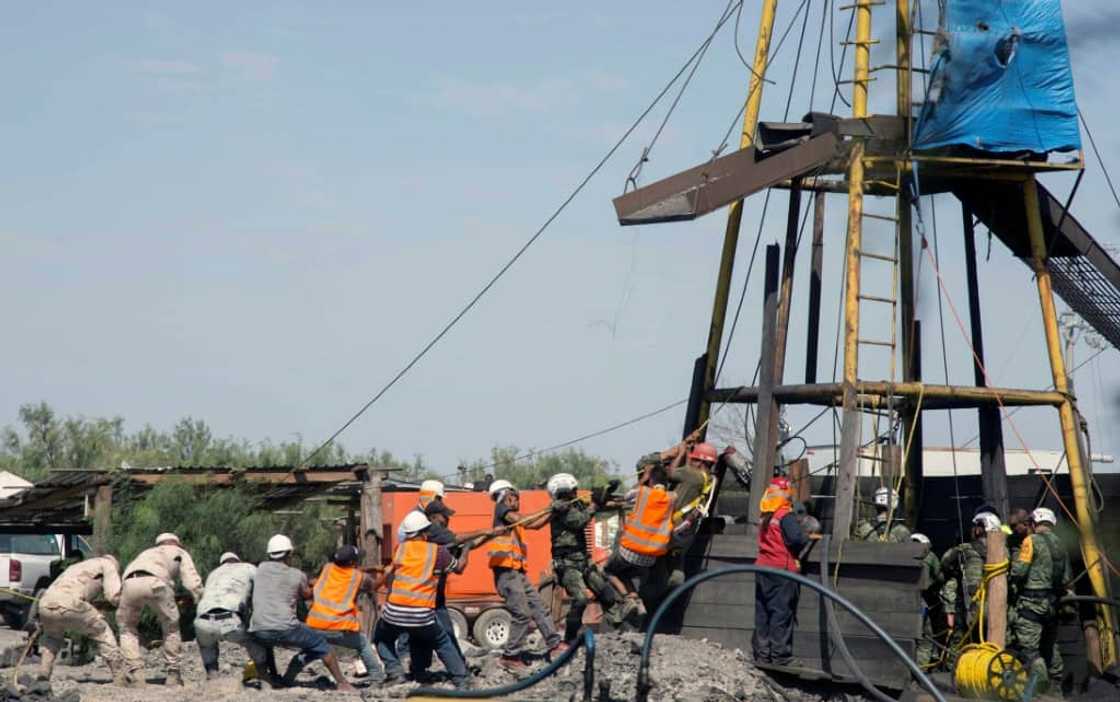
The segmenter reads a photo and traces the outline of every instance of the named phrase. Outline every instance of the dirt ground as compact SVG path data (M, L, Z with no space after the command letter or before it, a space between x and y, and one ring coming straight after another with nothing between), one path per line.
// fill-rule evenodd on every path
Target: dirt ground
M163 668L159 650L148 651L146 675L150 685L137 690L112 686L108 669L99 661L79 666L57 665L51 687L55 695L77 692L84 702L198 702L205 700L248 702L343 699L400 700L418 684L410 683L385 687L367 678L351 678L360 689L360 697L337 693L321 663L312 664L299 678L299 687L283 690L255 689L241 685L241 669L247 659L239 647L222 644L222 679L207 683L195 643L184 643L184 675L187 687L174 688L162 686ZM651 700L701 702L728 702L742 700L773 702L846 702L862 699L843 692L789 688L753 668L741 651L728 650L712 643L669 636L657 636L651 670L654 687ZM606 702L633 700L642 637L637 634L596 636L594 699ZM535 686L504 699L531 700L582 700L585 652L580 651L573 661L553 676ZM492 688L514 682L516 676L496 666L496 658L484 655L470 658L468 662L481 669L473 679L474 688ZM34 672L38 662L32 657L19 672ZM278 664L282 670L291 654L277 651ZM344 659L343 668L348 675L353 673L353 661ZM11 678L12 669L0 670L6 680Z

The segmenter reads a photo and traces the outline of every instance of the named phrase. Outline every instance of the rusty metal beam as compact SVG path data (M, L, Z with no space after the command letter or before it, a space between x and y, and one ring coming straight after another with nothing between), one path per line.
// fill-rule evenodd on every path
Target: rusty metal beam
M1060 392L1001 388L940 385L926 385L914 382L891 383L884 381L857 381L854 390L862 398L890 398L896 403L922 398L922 409L973 408L983 406L1060 406L1067 397ZM774 399L782 404L805 404L828 405L838 404L843 392L843 383L777 385L773 392ZM750 386L714 390L707 395L711 402L752 404L758 401L759 388Z
M767 188L796 177L819 171L836 158L841 142L835 134L827 133L801 144L762 159L754 147L749 147L695 167L625 194L613 200L620 225L631 225L692 220Z

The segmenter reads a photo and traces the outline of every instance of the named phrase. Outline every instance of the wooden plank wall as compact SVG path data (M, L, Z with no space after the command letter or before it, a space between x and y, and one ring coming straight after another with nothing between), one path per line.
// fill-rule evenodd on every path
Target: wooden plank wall
M841 547L832 546L831 563L840 562L838 590L887 631L912 657L921 634L921 582L920 547L914 544L871 544L848 542ZM686 603L662 629L694 638L705 638L749 653L754 619L754 575L736 574L708 581L695 588ZM829 631L819 595L804 588L800 598L793 654L805 666L839 678L851 678L851 673L831 644ZM878 684L901 689L910 678L906 668L879 639L840 606L836 606L838 624L851 653L867 675ZM686 562L688 574L754 561L758 546L744 533L706 536L695 545ZM806 578L819 579L819 559L815 549L804 565Z

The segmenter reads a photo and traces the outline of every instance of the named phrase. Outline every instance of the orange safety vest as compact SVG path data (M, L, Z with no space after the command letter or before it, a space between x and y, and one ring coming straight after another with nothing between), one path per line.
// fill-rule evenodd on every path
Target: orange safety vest
M637 554L658 557L668 552L672 528L672 499L664 488L654 488L640 485L634 509L627 516L623 525L619 543L623 547Z
M492 538L488 550L490 568L504 568L513 570L526 571L527 551L525 544L523 527L517 526L510 533Z
M341 631L360 631L359 615L356 602L363 576L362 572L352 567L341 567L332 563L328 563L318 579L313 592L313 602L309 610L306 622L307 626L315 629Z
M438 579L435 568L439 545L425 541L416 539L407 541L399 546L394 561L396 567L393 575L391 587L387 600L390 603L401 606L435 609Z

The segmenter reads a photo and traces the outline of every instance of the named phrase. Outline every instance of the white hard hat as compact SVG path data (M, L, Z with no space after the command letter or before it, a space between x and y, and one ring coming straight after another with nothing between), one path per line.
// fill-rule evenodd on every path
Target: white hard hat
M277 559L282 557L292 551L294 547L291 541L287 536L280 534L276 534L269 539L266 550L270 558Z
M401 524L401 531L406 535L414 535L431 526L430 520L424 512L417 510L413 510L406 515Z
M1001 526L1000 519L994 514L990 512L980 512L973 517L972 524L979 525L984 527L985 531L995 531L1000 530Z
M930 539L924 534L915 532L911 534L910 540L916 542L926 545L930 545Z
M574 491L578 486L578 480L572 475L568 473L559 473L550 477L547 483L547 490L550 495L555 498L560 493L564 493Z
M897 504L899 498L897 492L892 489L885 487L881 487L874 492L874 503L876 506L889 508L893 504Z
M231 552L225 552L220 556L219 560L219 564L224 564L228 562L239 562L240 560L239 556L235 553Z
M488 490L491 499L496 500L504 491L511 490L516 490L510 481L501 479L492 482L489 487Z
M162 533L156 537L155 542L156 545L160 545L168 543L172 543L177 545L181 543L179 537L173 533Z
M1057 520L1055 514L1050 508L1041 507L1034 510L1031 514L1032 521L1036 523L1041 523L1045 522L1056 526Z
M419 489L421 493L430 493L438 496L443 497L445 493L445 488L443 483L437 480L429 479L422 482Z

